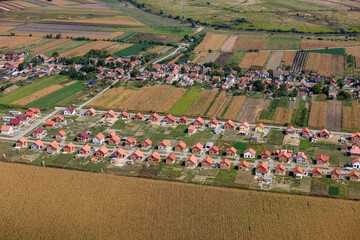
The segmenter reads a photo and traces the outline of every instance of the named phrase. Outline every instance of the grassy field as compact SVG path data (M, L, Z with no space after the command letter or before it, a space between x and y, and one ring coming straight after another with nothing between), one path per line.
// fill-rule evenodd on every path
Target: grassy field
M324 49L308 50L304 50L307 52L321 53L328 54L341 55L345 55L346 53L345 48L332 48L330 49Z
M0 205L2 217L0 221L0 239L11 235L13 239L34 239L38 238L47 239L105 238L116 239L221 239L290 239L297 235L310 236L316 233L316 239L331 239L336 238L357 239L358 233L353 227L360 222L360 202L351 201L258 192L150 180L70 171L65 170L0 163L1 189L3 196ZM237 172L224 170L217 175L214 182L228 180L233 181ZM297 224L287 224L292 221L295 215ZM217 228L203 227L208 224ZM286 229L277 227L286 224ZM116 199L116 205L111 203ZM188 204L194 201L198 204Z
M140 52L145 50L150 47L150 45L138 44L136 45L131 46L127 48L126 48L114 53L113 55L116 57L128 56L133 55Z
M300 45L300 38L292 37L274 36L268 38L265 47L265 49L274 50L284 50L282 49L290 50L299 49Z
M235 64L237 65L242 61L246 54L245 52L238 52L240 53L235 53L230 59L228 63L231 64Z
M44 53L46 56L50 56L54 53L57 52L59 54L84 45L90 42L91 41L75 41L68 44L61 46L57 48L55 48Z
M193 87L187 91L182 97L179 101L176 102L176 103L170 111L171 114L178 115L184 115L187 111L192 105L201 93L203 91L199 88L197 87Z
M68 79L66 76L58 75L54 75L54 76L42 78L29 85L20 88L0 98L0 103L6 104L10 104L16 101L32 94L40 90L53 85L58 84L67 80Z
M78 82L63 88L46 96L39 99L27 105L29 107L45 108L56 104L62 100L80 91L84 88L82 82Z

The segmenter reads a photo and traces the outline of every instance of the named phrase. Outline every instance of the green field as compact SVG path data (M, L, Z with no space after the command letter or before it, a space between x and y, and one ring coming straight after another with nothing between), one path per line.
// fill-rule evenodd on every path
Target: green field
M6 104L10 104L22 98L30 95L40 90L53 85L61 83L69 79L65 76L61 75L55 75L48 77L42 78L29 85L20 88L0 98L0 103Z
M184 115L189 107L194 103L197 98L201 93L201 89L197 87L192 87L179 99L170 111L171 114L178 115Z
M58 52L56 53L60 54L64 52L68 51L75 48L86 44L90 42L91 41L76 41L69 43L65 45L59 47L46 52L45 53L46 56L51 56L53 53Z
M127 48L126 48L114 53L113 55L116 57L128 56L133 55L145 50L151 46L152 45L138 44L136 45L131 46Z
M30 107L45 108L56 104L60 101L78 92L84 88L82 82L78 82L71 85L61 89L48 95L37 100L27 105L27 107Z
M324 49L308 50L304 50L307 52L321 53L326 54L341 55L345 55L346 53L345 48L331 48L329 49Z
M280 107L283 108L288 108L289 104L287 97L283 97L279 100L275 99L271 101L270 107L269 107L268 111L262 111L259 118L260 119L272 120L275 112L276 108Z
M265 49L274 50L281 50L285 49L288 50L299 49L300 45L300 38L292 37L285 37L278 36L274 37L269 37L267 40L265 47Z
M236 64L236 65L240 64L240 63L245 56L246 54L246 52L238 52L240 53L235 53L230 59L228 63L229 64Z

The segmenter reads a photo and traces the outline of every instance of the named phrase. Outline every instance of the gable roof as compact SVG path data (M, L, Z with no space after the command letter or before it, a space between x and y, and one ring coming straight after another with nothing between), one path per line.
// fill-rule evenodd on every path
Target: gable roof
M280 153L279 156L280 157L285 156L286 158L290 158L292 155L292 153L290 152L284 151Z
M255 155L256 153L256 151L251 148L249 148L245 150L244 153L244 154L248 152L249 152ZM236 150L235 147L234 149Z
M43 142L39 139L35 141L34 144L38 146L42 146L43 147L44 146Z
M297 160L298 158L302 157L306 160L307 160L307 156L303 153L299 153L296 157Z
M75 145L71 142L69 143L64 147L75 148Z
M162 145L166 147L170 145L169 141L168 141L164 139L165 140L163 140L157 145Z
M228 159L224 159L219 163L222 164L224 163L229 166L231 165L231 163Z
M150 157L151 156L157 158L155 159L160 159L160 154L157 152L156 151L152 152L149 156Z
M349 175L349 177L353 177L352 176L359 178L359 173L355 172L357 171L352 171Z
M175 145L178 146L179 146L183 148L186 148L186 144L182 141L179 142Z
M325 162L328 162L329 160L329 156L326 156L321 154L316 157L316 161L321 160Z
M175 160L176 158L176 156L172 153L170 154L166 157L166 159L170 158L171 160Z
M62 135L60 136L65 136L66 134L66 132L62 130L57 133L58 134Z
M2 131L10 131L8 130L12 129L12 127L8 125L2 125L1 130Z
M117 152L122 155L126 155L127 154L125 150L123 148L119 148L117 149L113 152Z
M263 129L266 127L261 123L260 123L256 125L255 128L259 127Z
M202 160L202 163L207 162L211 165L212 163L213 165L214 160L208 156L206 157Z
M88 133L84 132L80 133L77 135L84 138L89 138L90 136Z
M204 120L200 117L197 118L193 121L196 122L196 121L202 124L204 124Z
M261 155L265 155L270 157L271 155L271 154L268 150L264 150L261 154Z
M198 158L193 155L189 156L187 159L187 161L190 161L194 163L195 165L197 163L198 159Z
M336 174L340 176L342 175L340 171L336 169L332 170L334 171L331 171L330 175L331 173L331 175Z
M79 150L84 150L88 152L89 150L90 152L91 148L88 144L86 144Z
M194 148L199 148L200 150L203 149L203 145L200 143L197 143L191 147Z
M250 126L248 122L244 122L240 124L240 127L242 127L242 126L247 128L251 127Z
M152 141L150 139L146 139L141 142L143 143L147 143L145 144L151 145L152 143Z
M249 166L249 163L246 161L244 160L240 162L239 161L238 165L243 165L247 167Z
M103 140L105 137L102 133L98 133L95 137L101 140Z
M130 155L136 155L140 157L144 157L143 153L138 149L137 149Z
M108 149L107 147L103 146L99 148L98 151L103 152L101 153L107 154L109 150Z
M231 147L227 149L226 152L231 151L235 153L238 151L233 147Z
M321 174L322 174L322 170L319 168L317 167L313 169L312 172L313 173L317 172Z
M211 146L209 150L214 150L218 152L219 150L220 149L216 146L212 146L212 148Z
M303 174L303 171L301 167L300 166L296 166L293 170L294 173L298 173Z
M282 164L280 164L276 166L275 169L280 169L284 171L286 170L286 167Z
M263 168L266 170L268 170L269 167L268 166L265 162L260 162L256 167L256 169Z

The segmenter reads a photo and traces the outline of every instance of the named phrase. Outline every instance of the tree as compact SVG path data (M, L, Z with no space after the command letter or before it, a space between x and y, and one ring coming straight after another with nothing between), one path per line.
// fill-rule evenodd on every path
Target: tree
M342 34L346 34L347 32L345 28L343 26L340 30L341 35Z
M338 100L345 101L350 100L352 97L351 93L350 93L346 91L342 90L338 92L337 97Z
M61 38L61 34L59 33L56 35L56 39L60 39Z
M338 81L338 85L341 90L344 86L344 83L342 79L341 79Z
M261 92L264 91L265 87L265 86L261 80L258 80L253 83L253 88L254 86L255 91Z
M291 32L296 33L297 31L297 29L296 28L292 28L291 31Z
M310 88L310 91L314 93L312 94L320 94L321 92L321 88L319 84L317 84Z

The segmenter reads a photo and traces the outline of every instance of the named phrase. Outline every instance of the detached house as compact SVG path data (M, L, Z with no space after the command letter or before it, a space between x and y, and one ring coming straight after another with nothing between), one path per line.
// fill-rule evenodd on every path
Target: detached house
M65 146L63 148L62 152L65 153L70 153L75 152L75 145L71 142L69 143Z
M261 159L264 160L269 160L271 156L271 154L268 150L264 150L261 154Z
M185 167L194 168L197 166L198 162L198 158L193 155L192 155L186 159L185 162Z
M130 137L126 139L124 145L126 147L134 147L137 143L136 139L135 139L131 137Z
M46 151L50 154L58 153L59 151L59 144L55 141L54 141L46 147Z
M296 163L306 163L307 161L307 157L304 153L300 153L294 158L296 159Z
M327 165L329 162L329 156L326 156L321 154L317 156L316 159L316 164L319 165Z
M343 179L343 176L339 170L335 169L330 173L331 175L331 179L337 180L339 179Z
M95 156L99 158L100 159L101 159L105 158L108 154L109 151L107 147L103 146L101 147L95 152Z
M170 145L170 142L166 140L162 140L157 146L158 149L161 150L167 150Z
M214 128L218 127L219 122L217 121L219 120L213 119L209 121L208 126L210 127L214 127Z
M55 135L55 139L57 140L61 140L62 139L66 136L66 132L62 130L60 131Z
M213 146L209 148L209 154L212 155L218 155L219 153L219 148L217 146Z
M140 113L138 113L134 115L134 120L139 121L140 121L144 120L144 116Z
M93 143L98 144L103 144L105 140L105 136L101 133L98 133L92 140Z
M328 138L330 134L330 132L326 129L322 129L321 131L320 129L319 136L319 137L326 138Z
M244 160L239 163L238 164L238 170L241 171L247 171L249 166L249 163L246 161Z
M293 177L298 179L302 179L304 172L300 166L296 166L293 170Z
M96 114L96 110L93 108L88 109L85 113L85 116L95 116Z
M107 139L109 145L118 145L120 142L120 137L116 135L113 136L109 138L108 137L108 141Z
M308 128L304 128L303 130L302 128L301 135L302 137L306 139L312 137L313 135L313 134Z
M264 176L268 173L269 169L268 165L264 162L260 162L256 167L255 174L260 176Z
M64 115L75 115L76 114L76 110L72 107L68 107L68 108L64 110Z
M354 141L360 141L360 133L358 132L356 132L351 135L351 140Z
M193 121L193 126L198 127L204 127L205 123L205 121L200 117L199 117Z
M109 110L109 111L105 113L104 118L107 120L112 120L116 118L116 114L113 110Z
M359 181L359 173L355 172L357 171L352 171L349 175L349 180L351 181L355 181L355 182Z
M313 169L312 172L312 177L317 178L323 177L322 176L322 170L319 168L317 167Z
M244 154L244 158L255 158L256 156L256 151L251 148L250 148L246 150L245 149L243 156Z
M255 127L255 131L261 133L263 133L265 129L265 126L261 123L257 124Z
M118 149L117 149L112 153L111 158L121 159L125 158L127 154L125 150L121 148L120 148Z
M184 152L186 149L186 144L182 141L181 141L175 145L174 150L174 151L179 152Z
M136 161L142 161L144 158L144 156L142 152L138 149L136 149L132 154L131 152L130 158L131 160Z
M195 133L196 131L196 127L194 125L190 125L187 130L187 133L190 134L190 135Z
M360 169L360 158L356 158L358 159L354 159L352 162L353 166L353 168L358 169Z
M288 162L292 160L292 153L285 151L284 151L280 153L278 159L279 157L279 161L282 162Z
M26 138L25 137L21 137L15 144L15 147L18 148L25 148L27 147L27 143L28 143Z
M31 150L35 150L39 151L43 149L44 149L44 145L42 141L40 139L36 141L31 145Z
M90 135L88 133L84 132L80 133L77 135L77 141L82 142L86 142L90 139Z
M275 169L275 175L281 175L281 176L285 175L286 171L286 167L282 164L280 164L276 166Z
M207 156L207 157L204 158L201 163L201 167L204 168L211 168L211 167L214 162L215 161L211 158Z
M80 149L79 150L76 156L76 157L80 157L85 158L90 155L91 151L91 147L87 144L86 144Z
M53 121L46 121L45 123L45 127L48 128L54 128L55 126L55 122Z
M62 122L64 120L64 116L63 115L59 115L58 114L54 115L53 121L54 120L56 122Z
M5 134L9 135L13 133L13 127L8 125L2 125L1 129L1 133L4 134Z
M146 139L142 141L141 144L141 148L146 149L150 148L152 143L152 141L150 139Z
M180 125L186 125L188 121L188 118L184 116L183 116L178 120L180 121L178 121Z
M163 120L163 122L166 122L168 124L173 124L177 121L176 120L170 113L169 115L165 116Z
M159 153L155 151L153 152L148 156L147 161L150 162L159 162L161 161L161 157Z
M249 123L245 122L244 122L240 124L239 127L239 133L241 134L245 134L245 136L248 132L250 128L250 127Z
M151 122L159 122L160 121L160 117L157 113L153 113L153 114L149 116L148 120Z
M220 169L230 169L231 163L228 159L225 159L221 161L219 165L220 167Z
M291 135L295 134L295 128L292 126L288 126L290 127L287 127L286 131L286 135Z
M236 126L234 122L230 120L229 120L225 122L223 127L224 129L235 130L235 128Z
M38 128L33 132L32 132L31 136L35 138L41 138L45 136L46 134L46 130L45 132L42 128Z
M120 115L120 118L124 120L125 119L129 119L130 117L129 113L128 113L124 111L124 113L123 111Z
M230 148L226 150L226 156L230 158L236 158L237 154L236 155L237 151L234 147L230 147Z
M201 154L203 150L203 145L200 143L196 143L196 144L192 146L191 151L193 153L197 154Z
M174 164L176 159L176 156L172 153L168 155L165 160L166 164Z

